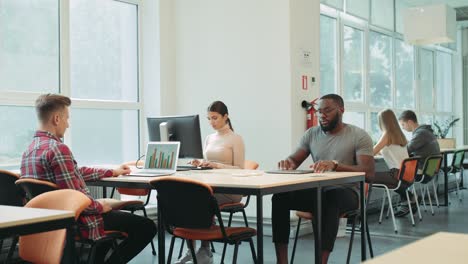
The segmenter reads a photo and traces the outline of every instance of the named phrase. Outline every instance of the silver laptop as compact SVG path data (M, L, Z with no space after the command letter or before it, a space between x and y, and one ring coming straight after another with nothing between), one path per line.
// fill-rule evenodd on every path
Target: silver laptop
M132 176L153 177L157 176L170 175L176 173L179 152L180 146L180 142L149 142L147 146L146 154L145 165L144 169L137 169L133 170L129 175Z

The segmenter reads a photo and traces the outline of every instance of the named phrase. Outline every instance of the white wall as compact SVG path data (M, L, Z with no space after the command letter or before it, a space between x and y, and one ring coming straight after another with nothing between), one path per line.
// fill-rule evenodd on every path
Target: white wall
M205 120L207 106L214 100L222 100L227 104L235 131L243 137L246 147L246 158L260 162L260 169L270 169L276 167L277 161L289 155L295 148L305 128L305 111L299 106L302 99L310 100L318 96L319 56L319 1L293 0L239 0L235 1L201 0L186 1L182 0L161 0L161 39L163 43L163 32L173 39L172 46L165 43L165 48L161 47L161 68L166 67L166 71L161 70L161 78L175 77L173 81L161 82L161 94L168 93L167 97L162 97L161 114L190 114L197 113L202 116L201 127L203 137L214 132ZM315 86L306 91L301 90L301 74L315 77L316 81ZM271 214L270 198L266 196L264 207L265 218L269 218ZM255 198L248 208L248 215L255 216ZM311 57L307 63L300 58L304 50L310 53ZM170 57L164 53L173 54L175 63L172 68ZM169 60L164 62L163 55Z

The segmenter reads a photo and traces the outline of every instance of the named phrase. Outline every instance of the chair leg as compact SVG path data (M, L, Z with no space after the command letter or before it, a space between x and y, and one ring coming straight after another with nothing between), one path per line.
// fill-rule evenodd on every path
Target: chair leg
M394 230L396 234L397 232L396 222L394 214L392 201L391 199L390 192L388 188L385 188L385 191L387 195L389 206L389 210L391 211L392 221L394 226Z
M427 195L428 193L428 198L431 211L432 215L434 215L434 212L432 202L431 196L429 190L429 188L426 184L425 188Z
M170 247L168 255L167 264L170 264L171 262L173 251L175 240L176 237L174 236L172 236L171 243L170 242Z
M433 179L432 183L434 194L436 202L436 204L438 208L440 207L439 203L438 196L434 180Z
M230 214L228 222L228 227L231 227L232 220L233 214L231 211Z
M352 251L353 242L354 238L355 228L357 216L353 218L352 229L350 239L348 251L346 263L348 264L350 263L350 259Z
M183 249L184 247L185 239L182 239L182 240L179 251L178 259L180 259L182 256Z
M249 227L247 217L244 209L243 208L242 212L245 224L246 227Z
M239 242L236 242L234 250L234 252L232 264L236 264L237 262L237 258L238 252Z
M211 251L212 253L216 253L214 245L212 241L210 241Z
M20 237L16 236L12 238L12 240L7 256L5 260L5 263L9 263L12 257L15 250L16 250L16 246L18 242L19 238ZM1 252L1 248L0 246L0 250Z
M413 184L413 190L416 202L417 212L418 212L419 220L422 221L422 217L419 205L417 192L415 187Z
M194 264L197 264L196 254L194 248L192 240L188 240L187 243L189 248L191 252L192 258Z
M459 187L459 181L455 174L456 185L457 189L457 195L460 201L462 201L462 198L461 193ZM462 174L461 175L461 170L460 173L460 178Z
M254 243L252 238L250 238L249 241L250 246L253 260L254 260L254 264L258 263L257 262L257 258L255 250Z
M293 264L294 262L295 255L298 238L298 235L300 230L300 226L302 218L299 217L298 223L297 225L295 237L293 247L291 258L290 264Z
M412 207L410 202L409 193L407 189L405 192L406 194L408 205L409 208L411 221L413 226L415 226L414 218L412 210Z
M151 240L152 255L155 256L156 254L156 252L153 240ZM142 210L145 218L148 218L147 213L145 207L143 207Z
M227 243L225 242L223 246L222 256L221 258L221 262L219 263L223 264L224 262L224 260L226 252L227 247Z
M422 203L424 207L424 211L427 212L427 207L425 201L425 189L423 184L419 184L420 188L421 196ZM418 201L417 201L418 203L420 202Z
M386 195L385 190L383 193L382 202L380 215L379 220L379 224L381 224L382 220L383 212L385 204L386 199Z

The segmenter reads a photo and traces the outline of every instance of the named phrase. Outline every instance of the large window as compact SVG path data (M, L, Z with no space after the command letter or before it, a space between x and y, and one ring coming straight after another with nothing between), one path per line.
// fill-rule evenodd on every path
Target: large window
M21 155L32 140L33 133L37 127L34 101L40 93L59 93L72 98L71 123L63 141L71 147L76 158L80 164L117 163L136 159L139 152L140 134L139 128L142 105L138 100L139 89L138 84L138 4L138 0L133 0L129 3L111 0L0 0L0 103L0 121L5 129L0 130L0 168L17 169L20 163ZM66 11L63 7L70 7Z
M43 0L39 1L35 0L0 0L0 91L46 92L59 92L59 18L58 13L59 1L55 0Z
M402 109L414 109L415 107L414 78L414 54L413 47L405 43L401 40L395 38L395 75L396 97L396 107Z
M452 102L454 93L453 80L453 54L445 45L435 46L415 47L404 42L401 35L395 31L401 31L402 22L401 18L402 8L406 7L406 1L400 0L377 0L363 1L345 0L345 11L339 11L326 7L322 7L321 34L321 80L328 84L332 82L334 74L338 77L335 90L342 95L345 101L346 111L343 118L345 122L357 125L365 128L375 142L381 135L377 118L379 112L388 108L393 110L397 117L404 110L415 110L420 123L432 124L435 120L439 122L450 119L454 116ZM332 31L325 27L325 17L327 22L331 21L336 22L336 29L340 34L337 40L322 30ZM336 68L325 67L332 57L323 54L336 54L330 51L330 47L337 47L336 55L339 59ZM364 14L369 2L371 3L370 21L357 13ZM407 137L411 138L411 133L404 132ZM321 95L325 92L321 88ZM398 19L394 20L395 14Z
M392 107L392 91L391 87L392 71L392 40L390 36L371 31L369 34L369 44L370 66L369 74L370 84L370 105L377 107Z
M336 89L336 50L336 19L321 15L320 20L320 46L325 48L320 49L320 72L321 76L320 83L320 94L323 95L331 93L335 93Z
M136 5L113 1L79 0L71 0L70 5L70 26L71 48L71 95L75 98L133 101L137 100L138 71L137 11Z
M363 39L364 35L363 31L349 26L344 26L343 31L343 77L344 99L348 101L357 102L362 102L364 99L364 62L363 51L364 43Z
M421 49L420 52L420 87L420 107L422 111L433 111L433 101L434 71L434 67L433 52L429 50Z
M436 80L436 110L440 112L452 112L452 57L450 54L443 52L437 52L436 63L436 73L437 71Z

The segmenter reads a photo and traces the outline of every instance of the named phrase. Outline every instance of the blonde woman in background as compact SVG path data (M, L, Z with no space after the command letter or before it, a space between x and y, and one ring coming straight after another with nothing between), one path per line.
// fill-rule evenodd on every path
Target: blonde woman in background
M398 176L400 167L403 160L409 157L406 146L408 142L400 127L396 117L393 111L389 109L385 109L378 113L378 117L379 127L382 132L382 134L378 142L373 149L374 155L381 154L390 170L386 172L376 172L374 180L374 183L384 184L390 187L396 187L399 181ZM401 207L396 211L395 216L405 216L410 212L406 200L406 191L409 186L410 185L402 180L399 190L394 191L400 195Z

